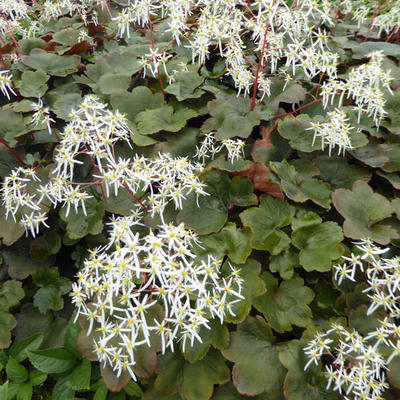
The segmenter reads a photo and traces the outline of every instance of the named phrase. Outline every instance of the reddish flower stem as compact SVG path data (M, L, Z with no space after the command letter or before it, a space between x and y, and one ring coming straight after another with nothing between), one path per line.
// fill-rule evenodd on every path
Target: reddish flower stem
M257 68L256 75L254 83L252 101L251 107L250 111L254 111L255 106L256 98L258 83L258 79L262 63L265 50L266 41L267 35L270 25L271 24L268 24L265 30L261 55L260 56Z
M276 115L275 118L279 118L291 115L316 103L321 102L322 102L322 99L316 99L311 102L296 109L290 112L284 114Z
M26 166L26 164L24 162L16 152L0 137L0 141L13 155L21 164L21 165Z
M152 49L153 51L155 48L153 33L153 27L151 18L150 14L148 14L149 22L149 28L151 41ZM157 68L157 72L158 78L165 101L167 101L167 98L166 93L164 88L159 70L158 66Z
M148 214L149 211L148 209L141 201L129 188L124 182L122 185L128 192L141 206Z

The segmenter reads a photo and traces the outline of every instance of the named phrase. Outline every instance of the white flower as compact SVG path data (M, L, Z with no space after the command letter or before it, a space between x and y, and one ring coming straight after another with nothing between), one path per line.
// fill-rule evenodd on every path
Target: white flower
M109 244L105 247L91 251L91 255L84 263L84 267L78 274L71 295L79 314L89 320L87 335L96 330L100 335L93 344L101 362L108 364L119 374L125 363L132 368L135 364L135 350L142 345L151 346L150 335L152 331L161 337L162 351L169 347L173 350L174 342L181 342L183 348L202 340L199 331L202 326L209 329L208 321L212 318L218 318L222 321L227 313L232 313L231 305L244 297L240 294L242 282L237 270L232 267L227 274L221 275L221 262L210 256L201 262L197 262L191 248L197 241L195 234L185 229L183 225L162 225L155 231L151 231L142 237L132 229L141 223L137 216L114 218L109 224L111 228ZM133 369L127 369L134 379Z
M6 96L10 101L10 93L12 93L15 97L16 95L17 94L13 91L12 84L12 76L9 72L8 70L4 70L0 71L0 89L4 96Z

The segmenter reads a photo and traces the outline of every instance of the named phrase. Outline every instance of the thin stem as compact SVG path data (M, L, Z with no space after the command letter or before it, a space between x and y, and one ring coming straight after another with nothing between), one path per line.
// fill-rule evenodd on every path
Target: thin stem
M275 118L279 118L291 115L316 103L321 102L322 102L322 99L316 99L311 102L296 109L288 113L277 115L276 114Z
M149 211L148 209L141 201L129 188L124 182L122 185L128 192L141 206L148 214Z
M154 52L155 47L153 33L153 27L151 18L150 13L148 13L149 25L150 36L151 40L152 49ZM165 101L167 101L167 97L162 81L158 66L157 67L157 72L158 78Z
M263 40L262 51L259 60L256 73L255 82L254 80L253 94L251 107L251 111L254 111L255 106L256 98L258 83L258 79L263 59L265 48L267 35L270 25L271 24L268 24L265 30L264 38Z
M26 166L26 164L24 162L16 152L0 137L0 141L13 155L21 164L21 165Z

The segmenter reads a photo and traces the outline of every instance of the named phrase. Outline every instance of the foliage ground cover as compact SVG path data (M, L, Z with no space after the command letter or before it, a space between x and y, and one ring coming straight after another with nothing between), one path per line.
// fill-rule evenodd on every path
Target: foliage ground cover
M0 219L0 399L50 399L239 400L249 398L260 400L400 399L400 336L399 313L400 257L400 1L293 0L59 0L1 0L0 5L0 163L1 192Z

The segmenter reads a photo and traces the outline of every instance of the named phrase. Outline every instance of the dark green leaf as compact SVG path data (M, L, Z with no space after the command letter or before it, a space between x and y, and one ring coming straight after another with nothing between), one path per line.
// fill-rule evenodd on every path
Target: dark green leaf
M36 48L31 50L30 54L22 57L22 63L31 68L36 70L43 71L51 75L60 76L65 76L73 73L78 71L79 65L81 60L79 56L75 55L66 55L60 56L46 51L41 49Z
M28 351L29 359L33 366L39 370L45 373L61 373L70 370L76 363L76 359L74 355L68 351L64 349L46 349L42 350L34 350Z
M7 378L16 383L21 383L25 382L28 378L28 372L24 366L20 364L11 356L10 356L7 363L6 368Z
M253 247L260 250L267 250L273 254L279 254L283 249L288 247L290 243L290 238L283 232L279 229L289 224L294 212L293 208L284 202L269 196L261 196L259 207L253 207L243 211L240 215L243 225L249 227L253 233Z
M238 266L240 276L243 280L243 284L241 294L244 298L238 302L233 304L232 307L233 316L229 314L225 316L225 321L229 322L238 323L242 322L246 317L250 311L254 299L264 293L266 289L264 282L260 277L261 267L260 263L249 258L246 263ZM224 273L229 273L230 269L225 262L223 270Z
M269 272L265 272L262 276L267 288L266 293L254 300L254 305L259 311L263 313L268 322L272 328L279 332L289 331L293 329L292 325L304 327L311 322L312 316L311 309L307 306L314 299L314 294L312 290L304 285L303 279L299 278L294 278L288 281L284 281L278 286L278 279L274 278Z
M231 339L230 346L221 352L225 358L235 363L232 372L233 382L238 391L243 394L253 396L266 391L269 400L281 400L283 397L283 382L286 372L285 368L281 364L278 358L278 349L273 345L274 337L270 329L262 317L258 316L255 318L249 317L242 323L238 326L236 331L231 333Z
M300 263L306 271L316 270L322 272L331 270L331 261L337 259L343 254L344 250L340 243L343 239L343 234L341 229L337 223L331 221L322 223L320 219L308 225L300 227L293 232L292 237L292 244L300 250Z
M15 358L16 362L21 362L25 360L28 356L28 350L34 350L38 349L41 344L43 340L43 333L38 333L21 341L13 343L10 349L10 355Z
M48 88L46 83L49 79L51 77L42 71L26 71L21 75L21 80L16 83L16 85L19 89L21 95L25 97L34 97L39 98L44 95Z
M211 117L203 123L201 130L206 132L216 130L216 137L220 140L235 137L247 138L250 134L254 126L258 125L260 123L260 119L257 113L250 111L250 99L236 96L231 96L225 99L218 99L208 102L207 106Z
M196 362L204 357L212 346L217 349L221 349L226 347L229 343L229 332L227 326L222 324L219 320L215 319L209 322L210 330L203 326L200 330L199 335L203 341L201 343L195 340L193 346L187 346L183 354L186 360L190 362Z
M11 330L15 327L17 322L13 315L3 311L0 311L0 349L2 349L6 348L10 345L11 341Z
M213 392L214 384L222 384L229 380L230 372L219 352L211 350L203 359L193 364L188 362L178 353L167 353L162 357L158 366L158 374L155 383L155 388L160 394L167 395L171 395L175 393L179 393L183 400L206 400L210 398Z
M174 112L173 107L165 105L161 107L140 112L135 119L140 134L147 135L153 134L162 131L173 132L177 132L185 126L187 120L196 116L197 115L194 111L187 108L182 108Z
M220 232L202 238L201 244L198 248L197 254L206 258L210 255L212 255L221 260L227 254L233 262L238 264L245 263L247 258L250 254L252 249L251 245L252 235L249 229L238 229L234 223L228 222Z
M29 376L30 382L32 385L33 386L37 386L42 384L47 378L47 374L44 373L40 371L33 369L35 370L31 370Z
M67 223L67 232L70 239L79 239L89 234L99 234L103 228L102 220L104 215L105 206L103 202L97 202L95 198L90 198L85 201L86 216L82 208L79 208L77 214L72 208L67 217L67 208L65 205L59 212L61 219Z
M204 82L204 78L200 76L196 71L185 71L183 72L179 72L174 75L174 82L168 86L165 90L168 93L175 95L178 101L182 101L191 98L199 98L204 92L200 89L196 89Z
M329 209L330 205L330 198L331 192L328 185L318 180L303 176L296 170L295 166L291 165L285 160L281 162L270 162L271 169L281 180L281 186L287 197L296 202L303 202L310 200L322 207Z
M345 219L343 226L344 235L353 239L360 239L369 238L381 244L385 244L389 243L390 239L398 237L397 232L388 225L378 224L381 220L391 216L394 210L389 201L383 196L374 192L368 184L363 181L358 181L354 183L352 190L344 189L339 189L335 190L332 196L334 206Z
M82 390L90 388L91 366L90 360L83 359L81 364L76 367L68 376L68 383L72 389L77 390Z

